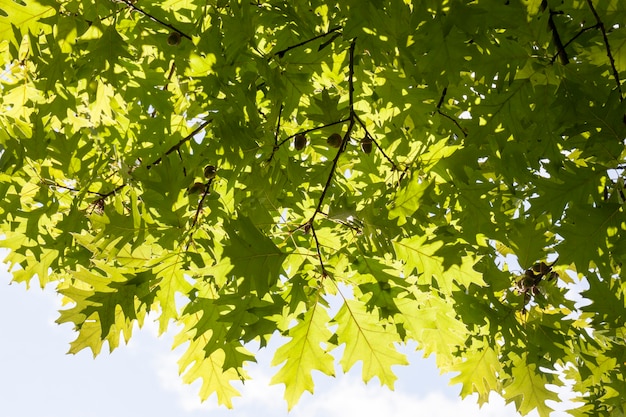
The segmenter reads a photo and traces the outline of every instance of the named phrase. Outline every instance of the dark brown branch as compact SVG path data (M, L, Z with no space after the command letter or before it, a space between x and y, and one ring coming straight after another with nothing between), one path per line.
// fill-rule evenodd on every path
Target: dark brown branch
M613 76L617 85L620 101L623 101L623 97L619 75L615 62L614 58L612 54L609 42L604 24L597 12L593 4L592 0L587 0L588 5L597 22L597 26L601 31L603 38L606 50L606 54L609 59L612 70Z
M291 139L300 134L306 134L315 131L324 129L331 126L343 123L350 121L350 118L346 118L337 121L320 126L300 131L285 138L276 144L277 138L275 134L275 143L272 150L272 153L265 163L271 162L276 152L280 147Z
M118 0L125 4L130 8L142 14L157 23L172 30L173 31L179 33L183 37L187 38L189 40L193 40L190 36L186 34L172 25L161 20L150 14L141 8L132 3L131 0Z
M557 55L563 65L567 65L569 63L569 59L564 46L561 39L555 23L553 17L556 13L550 8L548 8L547 0L542 0L541 7L542 12L547 9L549 13L548 22L548 26L552 34L553 40L555 45L557 49Z
M327 277L328 275L325 268L320 248L320 244L316 233L313 225L311 225L310 229L314 238L316 246L316 249L319 260L323 278Z
M277 56L281 58L288 52L292 50L305 45L316 40L327 36L333 33L340 31L343 28L339 26L335 27L324 33L316 36L310 39L306 40L294 45L290 46L275 53L273 56Z
M356 37L351 42L349 52L349 99L350 117L352 120L352 124L354 121L355 114L354 107L354 54L356 42Z
M570 44L571 44L580 36L586 32L593 29L597 29L598 25L596 23L595 25L587 27L582 28L575 36L563 45L563 49L567 48ZM552 57L551 62L553 64L557 57L559 57L558 53Z
M198 208L197 208L191 225L189 229L190 231L189 241L187 243L185 250L189 250L188 249L190 245L193 240L194 229L198 221L201 210L202 211L205 198L210 194L210 187L214 179L212 178L205 184L205 188L202 196L198 204Z
M407 165L400 175L397 181L398 186L406 176L409 171L410 166L408 165Z
M98 194L100 197L93 203L98 202L104 202L104 200L111 196L115 194L127 185L126 183L122 183L116 187L112 190L104 194Z
M322 208L325 197L332 183L340 157L344 153L357 120L356 114L354 110L354 85L353 81L354 77L354 52L356 39L352 39L349 52L350 56L349 63L349 91L350 115L348 120L350 123L346 132L343 137L342 142L332 162L330 171L314 212L307 222L299 226L296 230L302 229L306 233L311 230L315 241L317 253L319 259L323 277L327 276L318 238L315 231L314 223L315 219L318 214L323 214ZM342 121L333 123L335 124L347 121L342 119Z
M467 133L466 131L459 123L456 119L448 115L441 110L441 106L442 106L445 99L445 97L447 93L447 87L445 87L442 92L441 96L437 105L437 113L444 117L453 122L462 133L464 137L467 137Z
M275 130L274 141L274 147L279 146L278 143L278 138L280 129L282 113L283 109L283 104L281 104L279 111L276 128Z
M162 158L172 153L173 152L178 151L180 147L203 129L210 123L213 122L211 118L200 125L189 134L183 138L177 143L167 150L162 156L158 157L155 161L148 165L147 165L146 169L149 169L158 164L162 162Z
M299 132L295 134L293 134L280 141L277 146L279 147L283 145L285 143L299 134L306 134L315 131L325 129L325 128L350 121L350 118L344 118L346 119L341 119L337 121L320 126L304 130Z
M176 68L176 66L175 62L172 62L169 73L168 72L167 78L167 82L163 88L163 91L167 91L168 90L168 86L171 81L171 79Z
M344 135L342 143L337 152L333 160L330 172L321 195L319 199L318 204L314 213L309 220L308 223L312 224L317 214L321 212L324 199L327 192L332 182L340 156L345 150L347 144L349 140L355 122L356 121L352 120L345 135Z
M442 91L440 98L436 107L439 111L444 101L445 97L447 94L447 87L444 87L444 88Z
M274 144L271 155L270 156L267 161L267 163L271 162L274 156L276 151L278 150L280 146L278 142L278 138L280 129L282 113L283 109L283 104L281 104L279 111L276 128L275 130L274 137Z
M86 193L96 195L102 197L106 195L103 193L87 190L66 186L62 185L51 179L49 179L41 178L42 182L46 184L49 187L53 187L63 189L71 192L75 192L79 193L84 191Z
M163 155L158 158L151 164L150 164L145 168L149 169L158 164L162 161L163 156L166 156L175 151L178 151L181 146L210 123L211 123L212 119L208 119L210 120L205 121L186 137L182 139L176 144L166 151ZM100 197L93 203L103 202L107 198L116 193L128 184L124 183L118 186L114 189L106 193L97 193Z
M356 122L356 115L354 109L354 99L353 95L354 89L353 79L354 75L354 54L356 38L351 41L349 53L349 94L350 116L350 123L339 148L333 160L330 173L329 174L315 211L307 223L312 226L313 222L317 214L321 212L324 199L333 179L339 159L345 150L350 138L350 136Z

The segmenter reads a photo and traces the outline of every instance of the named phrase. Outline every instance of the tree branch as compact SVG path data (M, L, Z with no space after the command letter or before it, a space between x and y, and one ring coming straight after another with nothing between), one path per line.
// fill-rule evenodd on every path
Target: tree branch
M447 87L444 87L440 98L436 108L437 109L437 113L444 117L453 122L462 133L464 137L467 137L467 132L459 123L456 119L450 116L443 112L442 113L441 107L445 99L445 97L447 93Z
M368 137L375 144L378 149L391 165L394 170L398 171L400 170L399 168L390 157L386 154L382 148L372 135L369 132L366 127L364 122L357 116L356 115L356 119L363 129L364 129L366 137Z
M317 214L321 212L324 199L333 179L340 156L345 150L356 121L356 115L354 109L354 86L353 82L354 72L354 54L356 38L351 41L349 53L349 95L350 117L349 119L350 123L332 163L331 170L328 177L314 213L309 220L308 222L311 226Z
M178 33L183 37L187 38L189 40L193 40L190 36L186 34L172 25L161 20L150 14L141 8L132 3L131 0L117 0L127 5L131 9L140 13L157 23L174 31Z
M328 276L327 272L324 265L323 259L320 248L320 244L316 233L313 225L311 225L311 231L315 241L317 254L319 259L320 265L322 272L322 276L323 278Z
M545 11L547 8L549 13L548 22L548 26L552 34L553 40L557 49L557 55L563 65L567 65L569 63L569 59L564 46L562 42L558 31L555 23L553 17L558 12L555 12L550 8L548 6L547 0L542 0L541 6L541 10Z
M274 56L278 56L278 58L282 58L286 53L292 50L305 45L316 40L327 36L333 33L340 31L342 29L341 25L333 28L322 34L316 36L310 39L306 40L294 45L288 47L277 52L272 55Z
M578 33L567 42L563 45L563 49L567 48L570 44L574 42L577 38L586 32L593 29L597 29L599 27L597 23L595 25L587 27L583 27ZM550 63L554 63L554 62L559 55L557 52L552 58Z
M47 185L49 187L53 187L63 189L72 192L76 192L78 193L83 191L89 194L97 195L98 196L103 197L106 195L103 193L87 190L62 185L51 179L43 178L40 177L41 181Z
M210 187L214 179L213 177L205 184L205 188L201 198L198 204L198 208L197 208L191 225L189 229L190 233L189 237L189 241L187 242L185 250L187 250L192 242L193 238L194 229L198 221L200 212L202 211L203 205L205 199L210 193Z
M285 138L279 142L277 142L277 135L278 129L281 125L278 125L275 135L275 143L273 148L272 153L266 162L270 162L272 161L276 151L285 143L296 136L300 134L306 134L315 131L324 129L331 126L343 123L350 121L350 118L346 118L334 122L301 131L300 131Z
M276 151L278 150L280 146L278 142L279 130L280 130L281 120L283 108L283 104L281 104L280 107L278 116L277 123L274 135L274 144L271 155L270 156L267 161L267 163L271 162L274 156Z
M162 162L162 158L170 154L175 151L178 151L180 147L203 129L210 123L213 121L210 118L201 124L189 134L183 138L177 143L167 150L162 156L158 157L155 161L150 164L146 166L146 169L150 169L154 166Z
M166 151L163 155L158 158L152 163L146 166L146 169L149 169L161 162L163 157L166 156L175 151L178 151L181 146L210 123L212 122L212 118L204 122L188 135ZM127 185L127 183L122 183L112 190L106 193L96 193L101 197L95 200L93 204L98 205L103 204L105 199L113 195L119 191Z
M324 129L328 127L343 123L350 121L350 118L344 118L346 119L341 119L337 121L320 126L304 130L297 133L289 136L282 140L278 143L278 147L282 146L283 144L293 138L299 134L306 134L315 131Z
M613 76L617 85L620 101L623 101L623 96L621 87L621 83L618 71L616 67L614 58L612 54L609 42L604 24L597 12L593 4L592 0L587 0L588 5L597 22L597 26L601 31L603 38L606 50L606 54L609 59L612 70Z

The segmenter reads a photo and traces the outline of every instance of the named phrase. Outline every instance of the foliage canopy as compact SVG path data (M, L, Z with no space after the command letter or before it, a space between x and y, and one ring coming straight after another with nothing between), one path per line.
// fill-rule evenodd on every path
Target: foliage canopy
M626 118L622 81L626 76L626 5L621 0L345 0L339 1L133 0L4 0L0 5L0 132L1 246L9 248L14 281L55 285L67 302L57 322L72 323L78 334L69 351L113 349L152 313L157 315L161 333L177 323L176 344L188 346L179 364L184 382L202 379L201 398L214 394L227 407L237 392L230 382L247 378L245 367L277 332L287 337L272 360L278 369L271 383L282 384L290 408L305 391L313 391L312 370L334 375L336 358L343 372L362 362L362 378L394 387L393 366L407 363L397 346L413 339L426 355L435 354L441 371L452 372L463 396L476 392L482 404L494 390L524 414L536 408L542 417L551 412L547 400L559 400L549 385L564 386L563 375L572 381L582 406L570 412L576 416L623 416L626 411L626 355L624 178ZM578 304L571 295L586 287Z

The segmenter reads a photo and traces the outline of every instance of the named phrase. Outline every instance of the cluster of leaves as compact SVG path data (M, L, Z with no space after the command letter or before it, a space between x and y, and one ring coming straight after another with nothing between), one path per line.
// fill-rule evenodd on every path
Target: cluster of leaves
M626 405L625 281L621 266L626 259L624 189L626 121L622 81L626 76L626 7L621 0L376 0L308 1L166 0L7 0L0 5L0 194L0 228L15 282L53 283L68 303L57 322L73 324L78 334L69 351L113 349L152 313L157 315L161 333L177 323L176 345L188 345L179 365L185 383L202 378L201 398L214 394L227 407L237 392L230 382L247 378L245 366L275 333L287 336L272 362L280 367L271 383L283 384L290 408L305 391L313 391L312 370L333 376L336 356L343 372L362 362L363 378L394 387L393 366L407 363L397 345L413 340L462 386L461 396L477 392L480 404L495 390L525 414L535 408L545 417L557 395L545 386L571 382L581 404L571 415L622 416ZM523 269L557 257L552 281L536 279L521 292L502 256L516 257ZM583 309L566 296L570 283L581 279L589 284Z

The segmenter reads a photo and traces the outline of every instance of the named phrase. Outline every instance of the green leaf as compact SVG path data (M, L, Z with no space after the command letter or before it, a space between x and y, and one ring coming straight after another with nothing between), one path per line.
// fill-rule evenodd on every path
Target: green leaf
M176 320L178 317L178 309L176 303L176 294L179 293L186 295L190 292L192 286L185 277L182 262L182 254L176 254L163 258L158 266L154 267L152 271L155 275L159 283L156 295L157 300L161 308L161 313L159 317L159 332L162 333L167 330L170 320Z
M229 244L224 249L224 255L228 257L229 261L233 266L231 273L244 279L243 286L249 290L257 291L259 296L266 294L279 278L283 261L286 257L269 238L262 234L247 217L242 216L225 226L230 238Z
M429 294L419 293L416 299L404 298L396 301L402 315L401 321L408 334L413 339L418 341L419 349L423 350L425 357L435 353L438 366L447 371L455 361L455 352L464 342L468 331L465 325L456 318L452 305L436 296Z
M41 21L55 14L55 7L44 5L34 0L25 0L20 2L8 0L0 6L0 42L11 39L10 34L12 27L16 27L24 34L29 32L37 33L39 28L43 26Z
M207 400L212 394L216 394L218 403L229 408L233 408L232 399L240 395L239 391L232 386L232 381L240 380L241 376L234 368L223 370L225 352L220 350L214 351L211 355L207 357L203 348L204 337L200 337L190 343L189 347L179 360L179 366L183 382L190 384L199 378L203 381L200 390L200 397L202 401Z
M409 184L398 192L390 206L389 215L390 219L398 219L398 225L401 226L407 222L407 217L410 217L418 208L422 197L432 191L432 182L418 178L418 176L413 176Z
M456 384L460 383L463 385L460 395L463 398L473 393L478 393L478 402L481 406L487 402L492 391L499 391L500 385L497 376L503 371L497 354L491 347L487 346L477 351L470 351L465 353L463 361L451 367L451 372L458 372L460 374L450 379L450 384Z
M619 1L461 1L323 2L319 0L274 3L194 0L157 2L3 0L0 11L0 246L10 249L7 259L14 282L53 284L66 303L58 322L71 323L77 335L69 350L116 348L149 313L158 318L160 332L182 325L175 344L188 346L180 365L186 382L202 378L201 398L217 393L217 401L230 407L236 380L247 380L246 366L257 358L248 345L266 348L273 333L288 334L290 340L275 353L281 367L273 382L285 384L285 396L291 409L305 391L313 391L313 369L331 375L335 358L345 371L362 361L363 379L394 385L393 365L406 363L397 343L416 343L425 355L435 354L440 370L457 372L463 395L476 391L483 403L492 389L526 412L536 407L545 416L546 384L559 381L552 372L564 363L580 402L579 416L620 413L622 391L625 241L626 101L624 97L624 10ZM516 256L523 270L557 255L559 278L535 277L529 285L518 285L501 256ZM583 302L570 301L574 274L590 287ZM330 147L326 139L334 132L346 139L339 148ZM336 311L329 298L342 300Z
M380 321L376 315L367 311L364 304L355 300L345 300L337 315L333 318L333 322L338 323L337 334L338 345L345 344L345 350L340 361L343 371L346 372L359 361L362 361L362 377L366 383L376 376L381 384L393 389L396 377L391 368L396 365L404 365L408 364L405 356L396 351L394 344L400 342L399 336L390 325L386 325Z
M460 265L453 265L449 268L446 268L443 257L437 255L437 253L443 246L443 242L433 243L427 243L427 236L415 236L394 242L394 248L396 253L399 258L404 260L405 264L404 272L406 276L411 275L415 270L419 275L419 280L420 284L430 285L434 282L442 292L449 294L456 288L458 284L467 287L472 284L481 285L485 285L481 274L473 269L473 261L471 257L463 257Z
M515 401L516 406L520 413L526 414L536 409L540 417L548 417L553 410L546 404L546 400L558 401L558 397L556 393L545 388L546 381L537 368L536 364L526 363L525 359L520 357L516 357L512 360L516 366L513 368L510 383L504 387L504 397L507 402Z
M305 391L314 392L314 386L311 372L316 370L330 376L334 376L334 359L321 345L329 340L332 334L328 328L330 318L324 307L317 303L312 308L308 310L295 326L289 330L290 340L276 350L272 363L273 367L285 362L278 373L272 377L271 384L285 384L285 398L290 411Z

